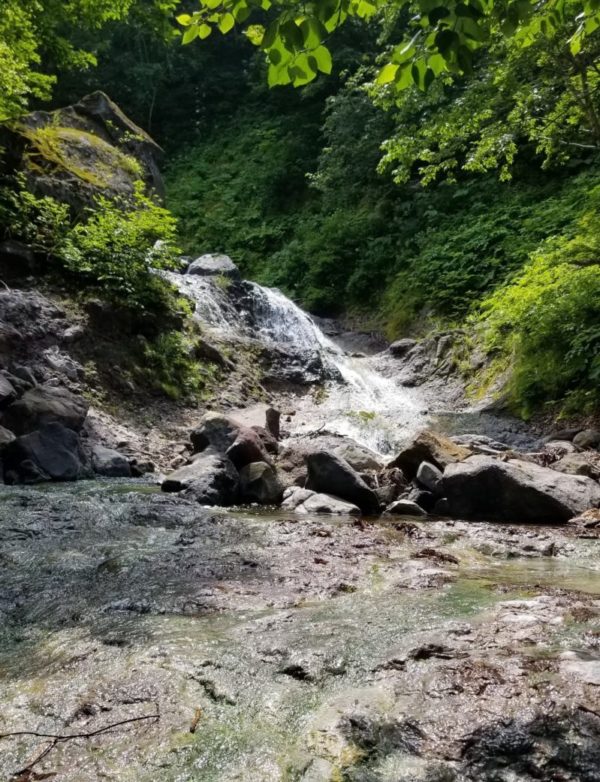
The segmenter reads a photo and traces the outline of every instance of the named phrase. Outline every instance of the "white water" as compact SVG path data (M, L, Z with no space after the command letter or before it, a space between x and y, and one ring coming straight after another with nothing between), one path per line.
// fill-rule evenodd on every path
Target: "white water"
M196 302L195 316L205 328L219 338L234 341L253 339L301 354L321 354L325 365L331 367L331 375L343 380L328 380L320 393L299 395L288 401L294 412L291 423L285 425L293 436L310 434L321 430L346 435L382 454L389 454L405 439L424 424L425 408L416 391L399 386L392 377L387 376L385 356L352 357L323 333L310 316L279 291L248 282L243 282L243 294L232 295L230 289L208 277L169 274L169 279Z

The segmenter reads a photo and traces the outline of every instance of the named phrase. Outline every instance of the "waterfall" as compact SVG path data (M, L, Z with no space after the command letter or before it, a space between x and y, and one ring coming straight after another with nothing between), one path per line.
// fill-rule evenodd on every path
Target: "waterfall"
M367 357L350 355L323 333L311 317L281 292L249 281L230 281L194 275L167 273L167 277L195 302L195 317L205 329L220 339L233 342L255 341L308 363L317 357L326 371L324 389L317 399L311 394L303 394L294 399L294 415L290 425L292 436L308 435L320 430L348 436L382 454L392 453L403 440L423 424L425 412L421 401L414 390L401 387L386 372L386 361L383 355Z

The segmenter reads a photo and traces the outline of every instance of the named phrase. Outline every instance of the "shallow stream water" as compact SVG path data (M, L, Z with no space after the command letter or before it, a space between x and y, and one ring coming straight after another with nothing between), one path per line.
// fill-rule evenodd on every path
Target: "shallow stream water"
M0 490L0 733L25 730L59 735L89 733L124 720L158 714L158 718L122 724L103 734L59 742L33 769L58 780L254 782L414 782L418 780L598 780L596 724L578 726L573 709L597 711L600 686L600 540L574 538L562 530L444 522L378 522L305 518L300 521L279 513L213 512L140 483L110 482ZM555 733L570 747L567 759L548 759L548 739L511 757L499 770L481 748L465 757L465 736L479 748L477 731L534 720L537 713L556 715ZM0 779L38 779L19 775L51 742L33 735L0 740ZM548 776L529 776L536 763Z

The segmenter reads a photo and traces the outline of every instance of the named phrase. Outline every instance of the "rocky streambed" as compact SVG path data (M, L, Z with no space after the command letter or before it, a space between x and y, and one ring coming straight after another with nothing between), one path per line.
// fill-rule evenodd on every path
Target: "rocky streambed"
M265 782L404 782L456 780L600 780L600 543L592 528L506 526L456 521L375 520L203 508L179 496L160 494L149 483L113 481L35 487L1 487L0 652L1 733L0 750L0 777L9 780L182 780Z

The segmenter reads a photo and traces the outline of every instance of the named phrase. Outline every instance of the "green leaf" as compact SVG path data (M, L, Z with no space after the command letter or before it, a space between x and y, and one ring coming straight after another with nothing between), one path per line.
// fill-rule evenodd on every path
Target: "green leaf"
M177 15L176 20L180 25L185 26L189 26L192 22L192 17L188 14L182 14L178 16Z
M435 37L435 42L436 46L444 58L447 60L458 44L459 39L457 34L453 30L444 29L437 33Z
M198 28L198 37L201 39L205 39L210 36L212 32L212 28L207 24L203 23Z
M400 66L393 63L389 63L380 70L375 83L382 85L387 84L395 80L398 71Z
M234 17L231 13L227 12L221 18L218 24L218 28L222 34L226 34L234 27L235 23ZM262 35L261 38L262 41Z
M280 34L287 48L292 51L299 51L303 49L304 45L304 41L302 33L295 21L290 20L281 25L280 26Z
M309 49L313 49L319 46L324 38L327 36L327 31L321 21L314 17L310 17L303 20L300 25L300 29L302 33L304 41L304 46Z
M262 40L261 45L263 49L269 49L274 43L278 33L279 28L279 24L278 20L274 20L267 28L265 32Z
M244 33L254 46L262 46L263 40L264 40L265 30L262 25L255 24L247 27Z
M332 68L332 59L330 51L325 46L321 45L311 53L317 62L318 70L325 74L331 74Z
M437 76L442 72L446 71L446 62L441 54L435 54L428 58L427 62L428 66L433 72Z
M187 28L182 37L182 43L187 44L194 40L198 36L199 32L198 25L192 25Z
M425 62L422 60L417 60L412 64L411 71L412 78L414 83L419 89L424 90L424 79L427 68Z

